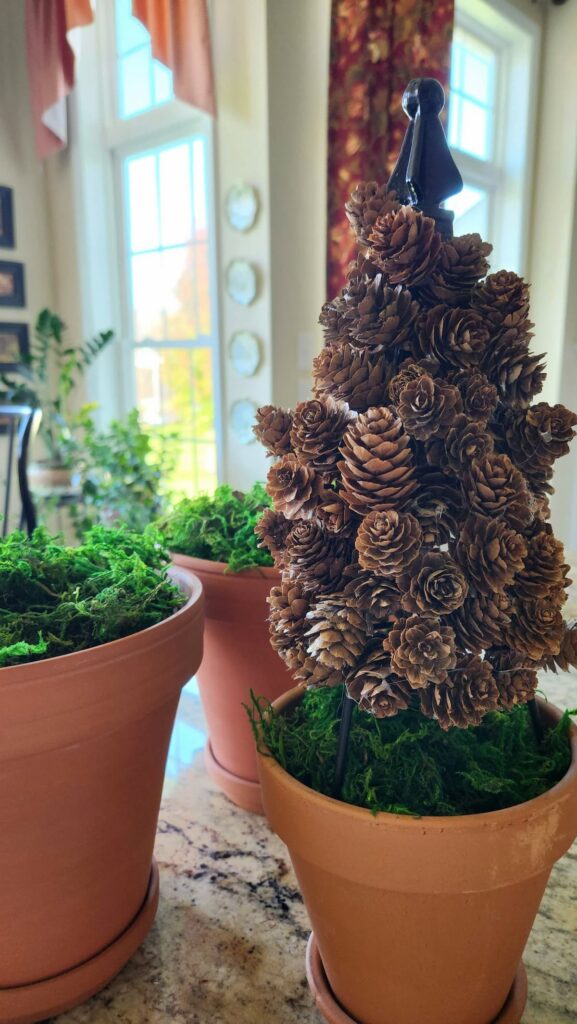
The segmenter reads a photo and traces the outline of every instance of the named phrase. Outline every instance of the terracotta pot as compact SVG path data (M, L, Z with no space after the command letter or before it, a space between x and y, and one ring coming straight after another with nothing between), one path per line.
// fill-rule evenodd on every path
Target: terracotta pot
M151 863L167 752L182 685L194 674L202 655L202 592L197 580L186 572L171 570L189 598L186 605L165 621L128 637L81 652L0 670L0 1024L24 1024L52 1016L81 1002L113 977L137 948L153 922L158 896L157 874Z
M230 799L246 810L263 813L254 739L244 704L250 702L250 690L273 701L292 685L291 676L269 642L267 598L271 588L280 578L277 569L264 567L237 573L226 572L226 564L173 554L174 563L193 571L201 581L205 597L205 627L203 660L197 675L201 699L208 725L209 739L205 753L208 772Z
M577 731L574 727L571 739L573 760L565 778L543 796L510 809L470 816L413 818L382 813L378 815L319 794L293 779L271 757L258 756L265 809L271 827L287 843L317 941L309 951L309 981L324 1018L334 1024L353 1021L365 1024L489 1024L494 1021L519 1023L526 997L521 957L553 865L568 850L577 833ZM278 713L288 712L303 695L294 689L274 704ZM556 721L560 712L542 704L545 717Z

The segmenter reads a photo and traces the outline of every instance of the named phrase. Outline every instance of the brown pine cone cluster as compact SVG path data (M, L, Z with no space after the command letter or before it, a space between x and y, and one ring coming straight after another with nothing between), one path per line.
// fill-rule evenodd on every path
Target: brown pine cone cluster
M388 718L413 706L445 728L475 725L498 706L509 710L535 696L538 668L577 668L577 626L567 627L561 615L569 579L562 548L547 521L553 469L577 432L577 416L562 406L533 401L544 381L543 357L532 352L528 285L508 270L487 275L490 246L475 234L443 239L432 219L398 201L386 188L373 182L356 187L346 210L360 246L340 294L322 308L321 317L326 344L313 363L314 395L290 413L269 405L259 412L255 433L275 460L268 473L268 488L273 504L256 527L262 545L269 548L282 575L270 598L271 642L303 686L342 685L367 713Z

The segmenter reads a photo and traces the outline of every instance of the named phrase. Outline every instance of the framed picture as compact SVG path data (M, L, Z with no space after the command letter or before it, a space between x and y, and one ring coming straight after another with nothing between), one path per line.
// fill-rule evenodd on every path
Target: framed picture
M6 261L0 260L0 306L9 306L17 308L25 307L24 265L18 262Z
M0 186L0 248L13 248L15 244L15 240L13 210L13 190L5 186Z
M29 332L28 325L23 323L0 323L0 373L21 371L26 365L26 361L29 351Z

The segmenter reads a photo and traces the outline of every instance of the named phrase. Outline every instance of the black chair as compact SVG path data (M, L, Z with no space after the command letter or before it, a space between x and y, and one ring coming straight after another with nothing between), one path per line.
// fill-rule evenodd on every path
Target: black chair
M9 529L9 517L12 492L12 477L15 462L17 469L17 477L22 506L20 518L20 530L25 528L30 535L37 525L36 514L27 480L27 460L30 441L37 429L41 418L41 411L30 406L8 403L0 404L0 437L7 439L7 457L3 517L1 523L2 537L6 536Z

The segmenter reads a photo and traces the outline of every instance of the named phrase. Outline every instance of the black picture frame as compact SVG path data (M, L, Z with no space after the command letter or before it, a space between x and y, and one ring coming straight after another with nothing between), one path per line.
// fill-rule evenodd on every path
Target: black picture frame
M11 372L21 372L27 368L27 360L29 353L29 328L27 323L0 322L0 374Z
M0 248L14 248L15 244L14 218L13 209L13 190L6 186L0 186Z
M0 260L0 307L7 306L14 308L23 308L25 305L25 289L24 264L17 262ZM9 285L10 278L12 283L12 291L5 290Z

